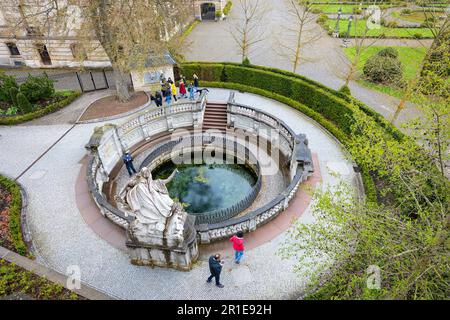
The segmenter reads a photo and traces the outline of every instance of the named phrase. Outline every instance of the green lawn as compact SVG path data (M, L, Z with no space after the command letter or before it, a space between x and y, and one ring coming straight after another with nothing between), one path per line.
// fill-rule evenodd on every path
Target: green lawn
M417 73L426 54L427 48L421 47L414 47L398 46L394 48L398 51L403 70L403 76L405 80L412 79ZM402 93L398 88L372 83L360 78L358 82L369 88L380 91L393 96L400 98ZM382 49L387 48L383 46L372 46L364 49L361 55L358 67L359 74L362 74L363 67L367 59ZM354 47L344 48L345 53L350 60L353 60L355 56L356 48Z
M378 29L372 29L367 32L367 37L379 37L383 35L387 38L414 38L416 34L420 34L424 38L432 38L433 36L432 32L427 28L390 28L382 26ZM357 36L361 36L364 34L366 26L366 20L358 20L356 24L354 20L352 23L350 34L351 37ZM346 33L348 26L348 20L339 20L339 29L341 33ZM331 30L333 30L336 24L336 20L328 19L325 25Z

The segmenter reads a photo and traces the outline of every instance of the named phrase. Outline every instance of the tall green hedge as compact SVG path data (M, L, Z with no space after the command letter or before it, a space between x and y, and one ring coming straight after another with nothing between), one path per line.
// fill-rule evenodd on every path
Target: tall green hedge
M334 122L340 126L342 130L348 133L350 124L352 120L351 116L356 107L373 118L380 125L397 139L400 140L405 136L399 130L391 125L384 117L361 102L346 94L332 89L320 83L295 73L270 67L252 65L243 67L240 63L195 62L189 62L180 65L180 73L190 79L194 73L198 75L201 80L216 82L229 82L243 84L263 89L290 97L320 113L326 118Z

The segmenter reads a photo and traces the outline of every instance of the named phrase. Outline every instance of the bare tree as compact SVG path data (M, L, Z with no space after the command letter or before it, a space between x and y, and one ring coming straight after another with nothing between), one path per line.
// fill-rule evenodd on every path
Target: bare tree
M289 59L292 65L292 72L296 72L301 63L305 61L311 61L310 57L303 56L302 51L304 47L313 43L321 38L324 32L314 24L315 16L312 12L313 3L307 0L288 0L288 10L289 14L292 18L290 24L284 28L286 31L286 37L279 40L277 53L281 56Z
M191 0L74 0L70 1L62 0L4 0L8 2L2 9L8 11L5 16L11 27L10 33L12 37L18 33L40 38L44 41L49 38L66 39L74 39L86 54L94 51L101 47L109 58L114 72L118 98L123 102L129 100L131 96L131 92L128 86L128 71L143 69L146 61L151 57L158 57L163 55L168 48L168 43L175 35L168 30L180 29L179 25L183 23L191 7Z
M248 57L254 45L264 40L264 34L261 21L267 12L268 10L267 2L263 0L237 0L242 10L242 15L232 19L230 31L233 38L239 48L240 54L243 62Z

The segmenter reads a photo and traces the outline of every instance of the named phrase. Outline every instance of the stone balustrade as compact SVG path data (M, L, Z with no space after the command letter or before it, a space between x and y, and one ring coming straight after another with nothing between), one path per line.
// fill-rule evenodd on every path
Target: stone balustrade
M198 237L201 243L209 243L230 236L238 231L249 232L270 221L287 208L291 199L295 196L300 184L312 174L313 168L311 155L305 135L297 135L281 120L265 112L245 105L234 102L234 93L231 93L227 105L227 128L229 132L240 130L263 138L279 149L287 161L286 166L290 171L290 182L284 191L267 204L236 218L236 210L242 211L251 204L259 192L261 185L260 177L252 191L239 206L215 213L214 219L204 219L212 223L201 223L196 226ZM96 129L89 142L87 148L91 150L87 172L87 177L90 191L102 214L126 229L131 218L110 204L102 191L104 183L108 181L111 171L120 163L123 152L129 150L134 146L145 141L150 141L152 137L160 133L173 131L178 128L201 128L206 101L206 92L193 102L174 104L170 106L146 111L118 126L109 125ZM156 160L160 155L168 153L177 144L172 141L154 150L150 161Z

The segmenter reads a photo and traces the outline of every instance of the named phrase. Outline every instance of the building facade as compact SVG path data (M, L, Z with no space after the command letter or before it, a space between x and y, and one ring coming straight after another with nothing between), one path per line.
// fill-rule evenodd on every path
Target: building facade
M69 21L64 25L68 28L63 32L50 32L44 35L36 33L36 21L27 21L24 11L41 10L41 8L28 8L36 3L36 0L30 1L28 5L26 0L19 1L15 0L3 0L0 9L0 67L14 67L47 68L105 68L111 66L110 60L99 41L93 39L89 43L89 47L86 51L86 43L82 44L77 41L76 33L71 30L77 23L79 15L76 6L67 6L71 11L67 16ZM167 4L170 25L160 25L160 37L169 39L195 19L192 13L186 16L185 21L176 21L176 6L172 2ZM191 1L192 8L188 11L194 12L194 2ZM20 28L15 25L15 21L21 21ZM18 6L17 2L23 4Z

